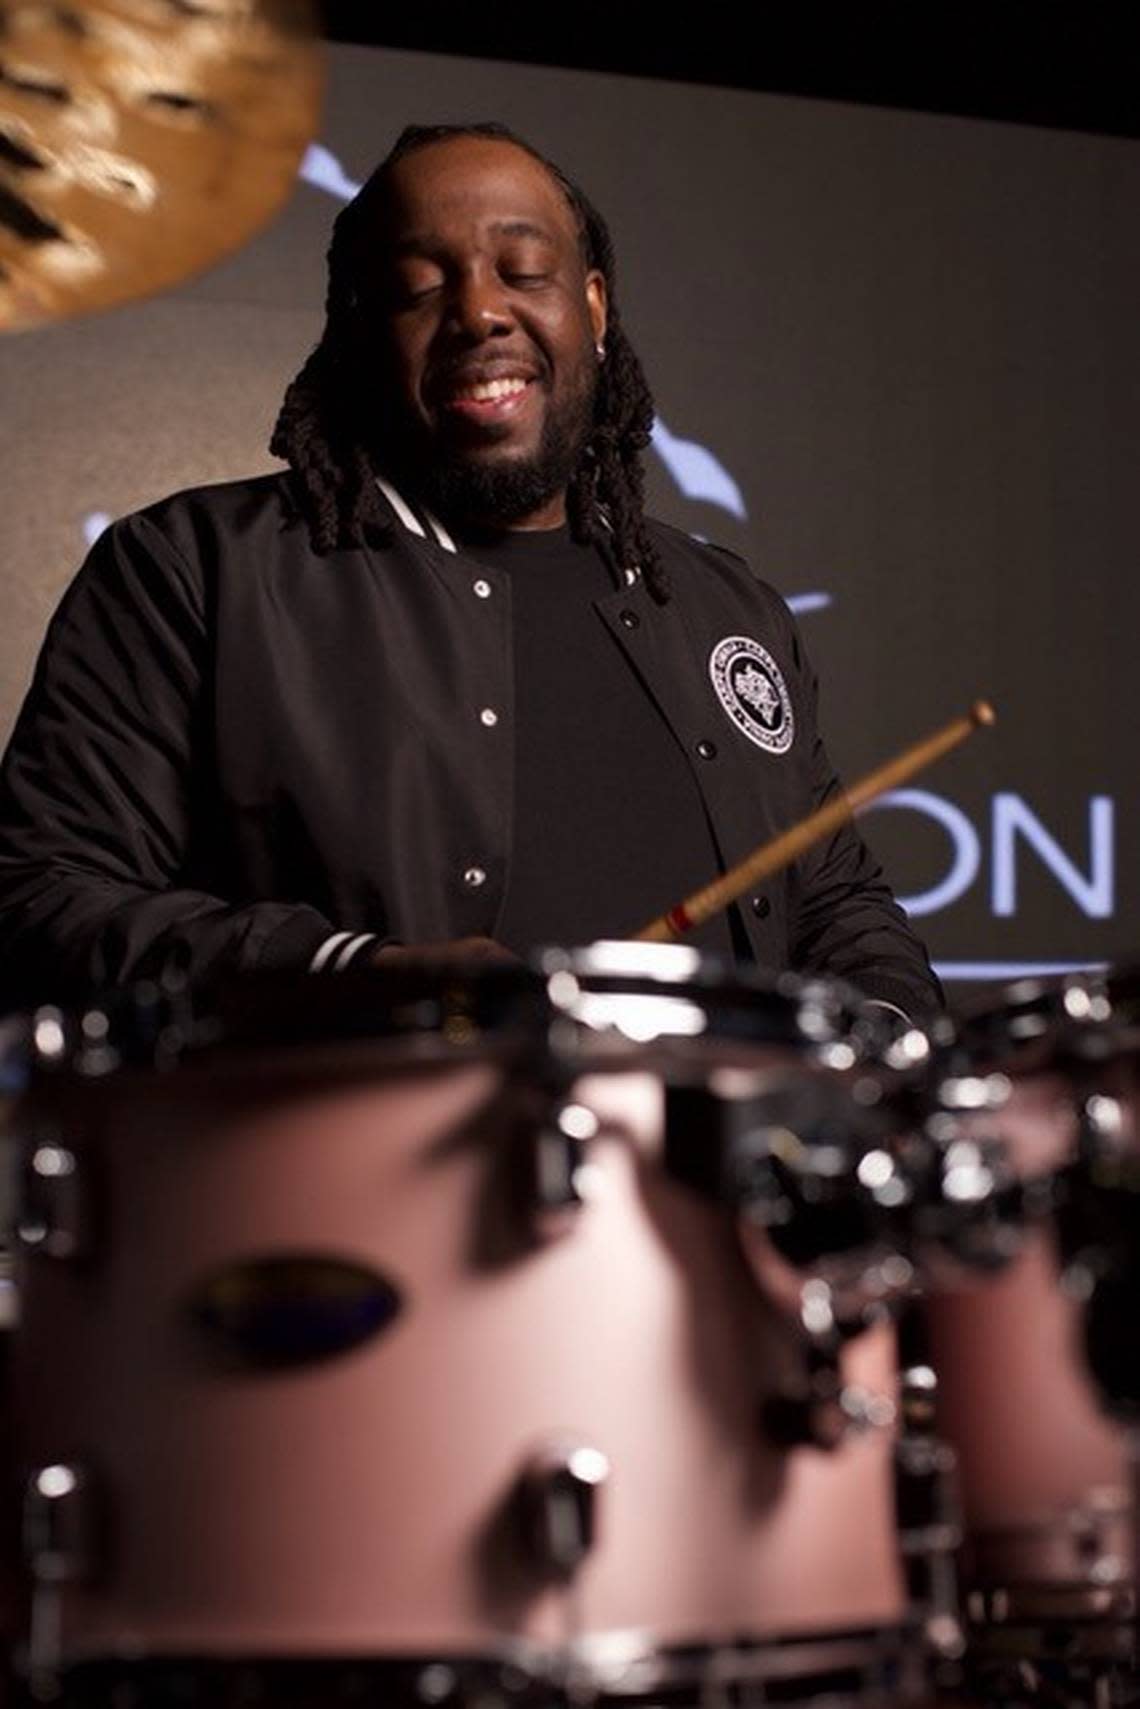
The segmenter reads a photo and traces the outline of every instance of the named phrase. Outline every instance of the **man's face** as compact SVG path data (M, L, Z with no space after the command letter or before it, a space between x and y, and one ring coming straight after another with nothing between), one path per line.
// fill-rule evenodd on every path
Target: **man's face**
M391 173L379 245L377 289L366 292L366 309L386 367L386 391L397 400L397 436L386 448L445 513L462 520L513 527L550 527L563 520L565 487L590 432L598 365L596 345L605 336L606 304L603 278L585 267L574 216L559 186L536 160L512 143L463 136L430 144L410 153Z

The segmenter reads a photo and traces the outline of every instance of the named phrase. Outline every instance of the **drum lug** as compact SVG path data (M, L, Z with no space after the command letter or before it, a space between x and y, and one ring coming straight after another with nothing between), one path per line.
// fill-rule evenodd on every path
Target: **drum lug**
M889 1100L858 1099L839 1077L760 1079L723 1075L706 1085L670 1085L666 1091L665 1164L671 1177L697 1193L727 1205L765 1233L781 1257L804 1274L826 1265L833 1272L845 1269L854 1277L865 1274L868 1253L898 1244L897 1233L909 1214L910 1184L891 1154L897 1117ZM886 1173L874 1176L875 1163Z
M24 1148L16 1236L23 1249L60 1260L78 1260L88 1255L90 1243L90 1223L88 1197L83 1171L75 1153L55 1138L42 1136Z
M900 1416L903 1426L894 1450L894 1485L898 1534L911 1600L917 1610L931 1655L942 1662L959 1662L966 1648L961 1622L956 1559L963 1537L957 1486L957 1457L951 1445L935 1434L935 1400L938 1382L930 1366L917 1363L903 1370L900 1381Z
M34 1581L40 1585L57 1585L79 1581L91 1575L94 1552L94 1532L91 1478L79 1463L61 1461L40 1466L31 1474L26 1488L23 1517L23 1552Z
M922 1131L919 1151L927 1154L918 1171L916 1235L920 1251L943 1254L956 1263L983 1274L995 1274L1017 1257L1023 1248L1027 1227L1051 1206L1052 1186L1019 1181L1013 1170L1006 1141L1000 1137L981 1134L963 1126L958 1113L939 1110L929 1117ZM1044 1207L1038 1203L1041 1190L1048 1194Z
M529 1542L540 1567L546 1576L563 1581L571 1579L596 1543L600 1489L609 1476L609 1461L600 1450L585 1444L557 1445L538 1454L523 1473L522 1488Z
M23 1516L23 1553L32 1578L26 1666L27 1693L32 1702L58 1703L62 1700L63 1636L62 1590L65 1586L91 1578L95 1559L95 1529L91 1481L78 1463L61 1461L40 1466L31 1474L26 1487Z
M566 1102L558 1105L537 1127L533 1137L531 1194L533 1209L539 1221L539 1232L547 1237L564 1231L573 1215L584 1205L583 1174L588 1145L598 1131L599 1123L592 1111L578 1102Z
M852 1434L891 1427L896 1410L888 1398L842 1380L839 1349L809 1343L805 1349L807 1366L806 1381L802 1390L778 1392L764 1401L763 1426L769 1441L782 1448L811 1447L828 1453L837 1450Z

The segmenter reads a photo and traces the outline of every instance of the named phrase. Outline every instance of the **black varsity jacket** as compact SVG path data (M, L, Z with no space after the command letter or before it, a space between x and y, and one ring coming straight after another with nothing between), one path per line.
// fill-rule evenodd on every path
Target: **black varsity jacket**
M456 551L446 534L389 488L390 526L362 547L317 556L284 474L181 493L111 526L96 544L53 619L0 779L0 986L6 1006L74 998L179 965L195 980L233 969L304 967L337 931L414 943L496 933L512 850L512 635L508 581ZM636 579L597 603L604 621L689 757L726 868L838 789L816 726L816 685L786 604L736 557L660 524L652 525L674 592L660 607ZM931 1012L939 995L925 955L856 831L848 825L767 887L742 916L758 963L840 976L917 1017ZM479 717L488 705L499 713L493 732Z

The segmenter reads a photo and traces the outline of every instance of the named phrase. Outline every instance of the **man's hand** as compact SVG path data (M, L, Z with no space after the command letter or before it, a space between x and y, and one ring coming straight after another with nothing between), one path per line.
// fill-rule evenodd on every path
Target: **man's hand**
M389 945L375 950L369 959L371 965L382 968L414 966L431 968L466 961L478 963L519 964L521 958L496 941L485 937L473 936L462 939L416 945Z

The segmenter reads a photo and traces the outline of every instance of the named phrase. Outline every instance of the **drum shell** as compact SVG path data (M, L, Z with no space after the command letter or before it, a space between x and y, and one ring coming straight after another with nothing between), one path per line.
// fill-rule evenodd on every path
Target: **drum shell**
M358 1047L259 1061L42 1087L19 1112L23 1130L66 1139L89 1186L90 1254L80 1262L30 1256L21 1268L22 1320L14 1349L17 1436L24 1467L71 1460L91 1468L98 1546L86 1580L63 1589L64 1659L151 1654L305 1655L475 1650L505 1635L558 1643L573 1617L586 1635L639 1630L666 1644L891 1625L904 1614L890 1514L890 1439L874 1434L828 1456L806 1449L783 1454L766 1442L758 1421L764 1395L789 1369L788 1325L758 1295L722 1212L668 1181L661 1170L662 1079L636 1065L581 1080L573 1093L603 1120L590 1160L591 1195L564 1234L493 1257L485 1237L501 1177L510 1070L491 1056L423 1064ZM269 1373L222 1368L198 1341L188 1312L205 1279L241 1262L273 1255L327 1255L368 1267L396 1284L406 1303L395 1323L371 1342L315 1366ZM573 1605L517 1551L507 1519L512 1491L535 1452L568 1438L601 1448L610 1463L597 1544L580 1573ZM889 1335L875 1331L851 1350L850 1379L889 1390L894 1363Z
M939 1380L939 1426L955 1447L966 1534L968 1576L983 1587L1035 1587L1058 1593L1130 1579L1133 1569L1127 1526L1129 1476L1126 1435L1103 1414L1082 1358L1082 1305L1065 1291L1055 1231L1046 1225L1028 1230L1020 1254L1000 1276L935 1292L926 1306L932 1358ZM1075 1160L1077 1145L1076 1093L1063 1073L1044 1071L1013 1076L1009 1102L1002 1110L967 1120L964 1127L1004 1141L1017 1174L1025 1179L1064 1169Z
M19 1496L14 1475L15 1456L11 1436L10 1361L10 1325L0 1317L0 1707L9 1702L11 1695L11 1656L20 1633L21 1617L21 1593L19 1569ZM9 1289L6 1254L0 1279L0 1298Z

